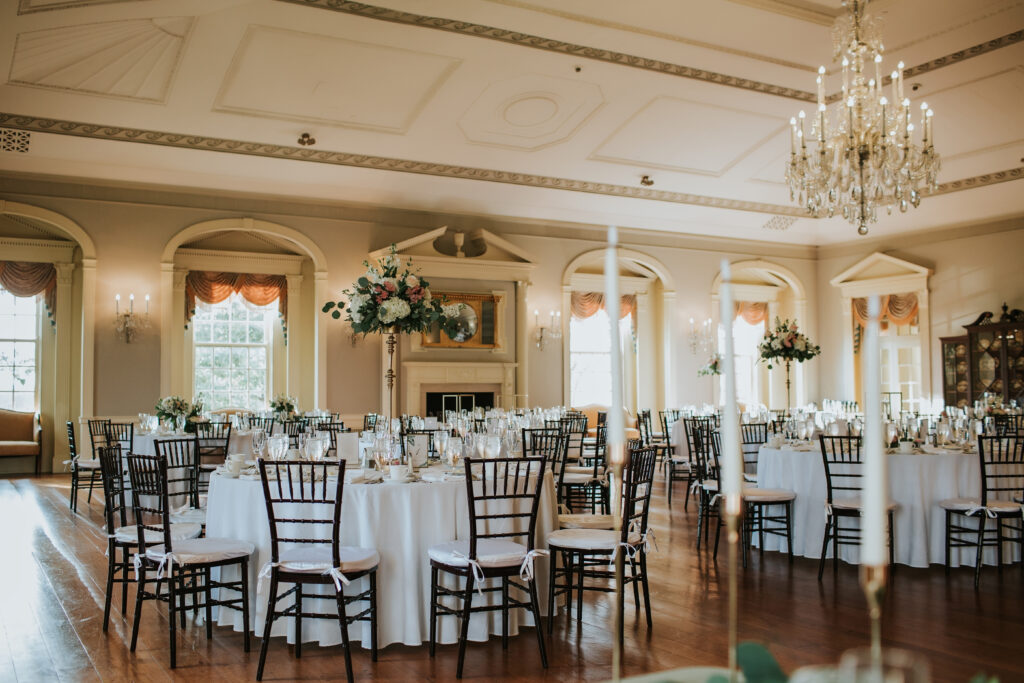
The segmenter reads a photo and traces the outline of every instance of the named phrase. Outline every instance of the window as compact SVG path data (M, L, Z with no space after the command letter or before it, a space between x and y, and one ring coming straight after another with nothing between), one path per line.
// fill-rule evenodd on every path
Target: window
M753 325L738 317L733 320L734 362L737 383L736 390L737 402L749 406L755 406L763 403L761 389L758 347L762 341L765 333L765 321ZM724 349L724 328L719 325L719 349ZM725 397L724 374L720 379L720 396Z
M881 321L879 337L882 376L881 381L883 392L898 392L902 401L901 410L926 410L927 406L922 403L921 368L921 354L918 323L916 315L909 324L897 325L885 320Z
M40 305L36 297L16 297L0 287L0 408L22 411L35 411L37 407L37 364L39 341Z
M235 292L229 299L217 304L198 303L193 319L194 333L194 393L203 397L206 409L215 410L229 407L256 410L266 406L269 398L273 335L272 325L279 318L277 301L262 307L254 306Z
M610 351L611 342L609 317L606 310L602 308L588 318L582 319L574 317L570 318L570 398L572 406L597 405L610 406L612 401ZM632 328L632 316L627 316L619 319L620 348L624 351L631 342Z

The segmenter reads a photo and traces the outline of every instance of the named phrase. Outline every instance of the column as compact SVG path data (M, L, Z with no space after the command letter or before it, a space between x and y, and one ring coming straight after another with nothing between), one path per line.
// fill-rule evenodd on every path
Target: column
M529 337L527 303L527 297L529 282L525 281L515 281L515 354L516 364L514 392L517 396L512 406L504 406L508 409L528 406Z
M303 276L299 275L286 275L289 312L287 321L288 329L287 358L287 393L299 400L302 389L301 369L302 361L301 304L301 288Z
M185 290L187 270L179 269L172 269L172 288L170 300L170 309L167 313L168 319L169 350L170 354L169 363L169 388L167 394L180 395L187 400L191 400L191 395L186 393L185 376L185 316L186 303Z
M82 274L82 328L80 332L81 336L81 367L80 386L78 387L80 415L91 417L94 413L94 366L95 362L94 349L95 326L96 286L96 259L88 258L83 258L81 262Z
M927 401L927 405L922 405L917 409L921 412L930 412L931 406L936 396L932 393L932 369L931 356L932 334L930 319L929 297L927 288L917 292L919 310L918 315L918 333L920 348L921 398ZM941 359L940 358L939 368L941 372Z
M315 396L314 409L327 409L327 329L326 320L320 312L320 307L327 298L327 271L315 271L314 276L314 296L312 313L313 319L314 349L315 367L314 371L315 385Z
M674 354L673 341L675 337L674 330L676 323L676 312L675 305L676 293L672 291L663 291L660 320L661 330L660 356L662 364L660 376L661 389L659 396L661 402L660 409L678 408L677 380L674 376Z
M72 418L71 408L72 402L73 331L71 327L73 303L72 296L72 285L75 265L71 263L55 263L57 277L55 323L56 360L55 375L53 379L54 394L53 399L52 425L43 424L43 429L52 434L52 459L50 471L60 471L62 461L70 457L67 441L64 437L66 422ZM48 471L44 464L41 470ZM44 453L49 452L44 447Z
M637 309L636 313L637 333L637 409L650 409L656 417L658 406L656 371L656 363L658 356L656 346L654 315L652 303L652 297L649 291L637 292Z

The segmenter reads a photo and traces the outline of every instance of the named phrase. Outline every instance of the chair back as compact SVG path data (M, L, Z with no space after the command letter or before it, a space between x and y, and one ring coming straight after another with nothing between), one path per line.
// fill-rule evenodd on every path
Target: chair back
M640 410L637 415L637 425L640 432L642 442L644 447L652 445L653 441L653 434L651 422L651 414L650 410Z
M247 418L250 429L262 429L267 436L272 435L276 419L273 417L264 417L250 416Z
M260 459L259 467L271 539L272 562L279 562L282 545L313 546L331 544L333 567L340 567L340 517L343 495L345 461L272 461ZM338 467L337 477L328 477L328 468ZM331 530L330 536L318 531L329 526Z
M100 447L98 452L104 498L104 510L107 534L113 534L116 529L127 525L127 521L124 479L124 465L122 457L122 446L118 443L114 443L109 446Z
M372 431L375 429L378 417L377 414L372 413L364 415L363 426L363 431Z
M622 542L626 542L631 532L646 533L650 503L656 466L656 447L641 447L630 452L628 464L623 473L622 510Z
M329 436L329 446L327 454L328 458L333 459L337 453L338 447L338 435L347 432L343 422L334 422L327 420L318 422L314 431L326 432Z
M695 462L697 457L697 443L701 429L711 429L711 420L707 417L684 417L684 427L687 449L687 456L691 463Z
M298 448L298 436L306 431L306 426L304 421L300 419L298 420L285 420L280 423L282 427L283 433L289 437L289 446L293 448Z
M981 505L986 506L992 500L1013 501L1024 501L1024 440L1015 433L1002 436L978 436L978 449L981 472Z
M562 418L560 422L560 427L563 433L568 437L567 448L567 459L578 460L582 458L583 454L583 445L584 439L587 433L587 426L588 420L586 415L568 415Z
M756 474L758 457L760 448L768 440L769 427L767 423L744 423L740 425L741 431L741 448L743 455L745 473L752 474Z
M132 483L132 507L138 531L138 554L142 556L146 555L147 539L146 530L158 533L162 539L165 553L172 553L171 528L169 517L167 460L159 455L155 456L130 454L127 456L129 476Z
M543 485L546 460L538 457L480 459L468 456L465 460L466 480L470 519L470 559L477 559L477 544L479 540L499 538L514 540L519 539L530 550L534 549L537 515L541 490Z
M594 478L598 478L602 469L605 465L607 461L607 424L602 424L597 427L595 439L595 443L593 455L594 463Z
M720 431L708 425L699 429L696 442L697 446L696 459L699 481L720 479L721 439Z
M662 432L664 438L667 443L671 441L671 432L672 426L681 418L681 411L676 409L671 409L658 412L661 424Z
M187 438L157 439L155 443L157 454L165 463L163 476L166 490L176 499L172 503L179 508L183 502L194 508L199 508L199 464L197 438Z
M1017 435L1022 427L1022 420L1024 420L1024 415L997 414L993 416L993 425L995 430L995 434L999 436L1010 435Z
M607 411L597 411L597 425L599 426L605 424L607 420Z
M543 458L548 464L559 490L560 490L568 445L568 435L563 433L560 429L538 428L533 429L523 428L522 433L523 456L529 458Z
M98 448L102 446L106 445L106 425L110 424L112 420L106 419L89 419L88 424L91 450L94 459L98 457Z
M76 463L79 457L77 448L74 425L73 421L68 420L66 424L68 437L69 454L72 461Z
M838 492L840 498L851 498L860 496L863 484L863 464L861 454L862 437L858 436L834 436L818 435L826 477L827 492L826 503L831 506Z
M200 459L204 457L223 459L227 457L232 427L229 422L211 422L196 422L196 433L197 445Z
M337 419L329 415L327 416L314 416L300 418L306 424L306 431L310 432L321 431L325 431L323 427L324 424L330 424L335 422ZM337 423L341 425L341 429L344 429L344 425L341 421Z
M119 444L124 451L131 452L133 448L134 423L119 423L107 422L104 428L105 445L110 445Z

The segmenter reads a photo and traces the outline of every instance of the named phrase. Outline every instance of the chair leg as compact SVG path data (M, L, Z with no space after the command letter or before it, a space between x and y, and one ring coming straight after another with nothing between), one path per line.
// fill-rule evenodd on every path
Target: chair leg
M549 634L553 634L553 623L555 612L555 584L557 573L557 564L559 553L555 551L551 553L549 565L548 598L547 629ZM541 623L537 620L537 629Z
M889 511L888 516L888 534L890 575L895 571L895 556L894 533L894 519L892 511Z
M536 627L535 629L542 662L543 668L548 669L548 664L546 653L546 649L542 631L540 627L540 612L535 579L530 579L527 584L529 589L531 606Z
M127 611L128 586L130 570L129 556L129 552L127 548L121 547L122 561L121 573L122 581L122 594L121 609L122 617Z
M177 581L176 577L173 573L167 580L168 590L169 629L170 649L170 669L176 668L176 619L175 610ZM183 605L181 611L183 612Z
M641 549L640 556L640 560L641 580L647 626L649 630L653 627L652 614L646 560L646 553Z
M134 616L130 648L130 652L135 652L136 648L139 628L141 617L143 596L146 583L145 572L145 567L140 567L137 577L136 602L134 612Z
M583 554L579 554L577 564L578 568L577 601L577 608L576 612L577 626L582 626L582 608L584 588L584 584L586 565L586 558Z
M715 542L713 552L713 558L717 561L717 553L719 545L720 539L720 534L722 526L722 521L720 517L717 521L716 528Z
M787 502L785 505L785 515L786 535L788 559L791 565L793 561L792 524L792 502Z
M95 470L90 470L89 488L87 500L87 504L91 502L91 497L96 478L96 474Z
M429 656L434 658L435 654L437 617L438 585L439 572L437 567L431 565L431 591L430 614L429 649Z
M212 638L212 608L211 569L207 566L204 570L204 576L205 592L204 590L205 604L206 635L208 640Z
M474 579L473 572L469 570L466 580L466 587L463 599L463 609L462 622L460 626L459 647L459 652L456 678L460 679L462 678L466 648L468 639L468 631L471 614L472 601L474 585Z
M261 646L260 655L256 679L258 681L262 680L263 673L271 635L271 631L276 607L278 586L277 569L273 568L271 573L270 590Z
M838 517L833 519L832 532L833 540L832 544L833 552L832 564L834 577L838 575L839 557L839 526Z
M251 648L250 639L249 589L249 568L248 559L241 560L241 590L243 625L243 648L244 652L249 652Z
M376 568L369 574L370 592L370 614L371 636L371 661L376 663L378 659L377 626L377 585Z
M667 467L666 488L667 486L667 498L668 506L671 510L672 505L673 485L673 467L670 462Z
M1003 534L1003 521L1002 517L997 517L996 522L996 537L997 559L997 568L998 572L1002 573L1003 555L1003 546L1002 542Z
M822 580L826 559L828 545L829 543L831 528L833 521L831 516L829 516L826 521L826 526L824 531L821 551L819 563L818 578L819 582Z
M295 604L295 658L301 658L302 650L302 614L303 602L302 583L295 584L296 591Z
M699 552L701 545L701 539L703 528L705 509L705 503L704 499L705 495L703 491L698 491L697 497L698 509L697 529L698 531L696 541L696 548Z
M108 543L108 567L103 619L102 630L106 634L108 627L114 583L115 568L117 564L116 551L116 546L112 538Z
M980 576L983 559L984 539L984 534L987 523L987 519L984 512L979 515L979 527L977 539L977 549L975 569L975 589L977 590L980 585Z
M635 619L639 619L640 611L640 603L639 584L635 559L630 558L630 573L633 589L635 608L634 613Z
M76 508L77 506L78 473L76 468L72 464L71 479L71 489L69 499L70 508L73 512L77 512Z
M951 511L946 509L945 514L944 544L945 546L945 573L947 577L950 575L951 563Z
M349 626L346 612L345 599L343 590L338 590L336 596L339 622L341 629L342 643L344 650L344 654L346 674L348 683L353 683L354 676L351 658L351 647L349 635ZM296 646L297 657L298 655L298 640ZM301 628L297 631L301 635Z
M508 577L501 577L502 589L502 650L508 650L509 608L509 592Z
M684 512L688 512L688 503L690 496L690 490L693 484L694 480L692 474L692 469L690 470L691 474L686 478L686 489L684 501Z

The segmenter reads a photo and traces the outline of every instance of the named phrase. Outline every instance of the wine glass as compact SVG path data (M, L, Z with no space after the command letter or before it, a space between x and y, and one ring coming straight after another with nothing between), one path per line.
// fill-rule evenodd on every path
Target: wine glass
M288 451L289 441L289 437L283 433L269 437L268 442L268 450L271 459L276 461L284 459Z
M373 451L373 459L378 471L382 473L386 471L390 463L388 450L381 447L375 447Z
M898 428L896 424L892 422L888 422L886 425L886 442L887 446L892 444L895 440L898 434Z
M265 449L267 444L267 438L263 429L255 429L252 433L252 449L254 454L258 459L262 459L265 453Z
M937 440L940 445L945 445L949 439L950 435L950 424L947 422L940 422L937 426Z
M501 453L501 438L497 436L486 437L484 451L484 457L491 459L498 458Z
M807 427L805 422L801 421L797 423L796 430L797 439L801 441L805 440L807 437Z

